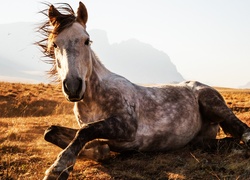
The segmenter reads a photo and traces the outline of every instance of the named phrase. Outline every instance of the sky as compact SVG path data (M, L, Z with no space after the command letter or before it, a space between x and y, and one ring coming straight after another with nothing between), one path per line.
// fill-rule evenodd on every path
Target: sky
M171 60L186 80L197 80L213 86L238 87L245 84L250 81L250 0L150 0L128 0L124 1L118 0L84 0L83 2L87 7L89 14L89 19L87 25L87 29L101 29L107 32L110 43L115 43L134 38L149 44L158 49L167 53ZM32 0L13 0L1 4L0 19L0 24L19 22L33 22L38 23L42 21L44 17L36 13L45 7L40 1ZM66 2L70 4L76 12L79 1L67 0L61 1L51 0L50 3Z

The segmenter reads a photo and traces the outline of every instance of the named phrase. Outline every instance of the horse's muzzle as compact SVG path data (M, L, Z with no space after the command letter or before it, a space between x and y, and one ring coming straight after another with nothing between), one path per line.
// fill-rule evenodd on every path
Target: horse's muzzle
M65 94L67 99L72 102L76 102L82 100L83 98L83 93L84 91L83 86L83 82L81 78L77 77L78 78L68 78L63 81L63 88L64 94Z

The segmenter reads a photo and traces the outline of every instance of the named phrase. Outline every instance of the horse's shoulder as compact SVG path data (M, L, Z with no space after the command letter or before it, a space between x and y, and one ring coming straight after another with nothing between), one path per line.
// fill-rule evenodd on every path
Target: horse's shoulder
M112 73L102 81L102 86L103 84L104 89L108 90L106 91L114 92L125 95L132 94L135 90L135 85L127 79L119 75Z

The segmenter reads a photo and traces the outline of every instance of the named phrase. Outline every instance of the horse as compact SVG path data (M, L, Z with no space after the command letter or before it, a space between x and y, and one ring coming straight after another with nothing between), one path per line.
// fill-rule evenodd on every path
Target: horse
M77 157L80 152L93 158L100 159L109 157L110 151L119 152L134 150L142 152L163 151L174 150L195 142L201 142L206 143L206 140L216 139L219 127L225 132L230 134L235 138L247 145L250 145L250 128L235 116L233 112L228 108L222 96L214 88L196 81L188 81L177 84L146 87L135 84L123 77L112 72L105 67L91 48L91 42L90 37L86 30L86 25L88 18L88 13L84 4L80 1L76 16L69 4L63 4L58 7L48 3L47 9L41 12L48 17L46 21L40 28L40 33L44 36L43 40L37 42L46 57L50 58L50 62L53 64L50 73L58 77L62 87L63 94L68 101L74 102L74 113L79 124L80 128L76 129L59 126L51 126L45 132L44 139L58 146L63 149L59 154L54 163L46 170L44 179L67 179L69 175L72 171Z

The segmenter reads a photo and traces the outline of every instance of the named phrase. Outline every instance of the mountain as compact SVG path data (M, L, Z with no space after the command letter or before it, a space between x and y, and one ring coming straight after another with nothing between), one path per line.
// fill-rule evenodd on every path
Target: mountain
M175 66L171 61L167 54L154 48L150 45L139 41L135 39L130 39L119 43L111 44L108 41L107 35L105 31L99 30L93 30L89 32L93 41L93 46L92 44L94 50L100 58L107 68L114 72L124 76L130 80L136 83L147 83L145 84L154 83L162 83L179 82L184 80L181 74L177 70Z
M125 77L133 82L146 84L157 83L162 83L179 82L184 80L181 74L177 70L175 66L171 61L167 54L154 48L150 45L139 41L135 39L130 39L119 43L111 44L109 43L107 33L101 30L92 30L88 32L94 42L92 48L100 58L105 66L112 71ZM15 23L11 24L4 24L0 25L0 37L1 41L0 46L0 80L10 80L34 82L49 82L45 72L50 69L50 65L46 64L39 60L42 55L38 48L33 44L39 36L35 31L36 26L32 23Z
M41 54L38 48L33 44L37 35L35 32L35 25L32 23L14 23L12 24L0 24L0 37L1 41L0 46L0 81L6 80L9 81L21 81L38 83L39 82L46 82L46 75L45 71L49 66L39 60L39 57L41 57Z
M244 88L242 89L246 88L248 89L249 87L250 89L250 82L246 83L245 85L238 87L240 88Z

